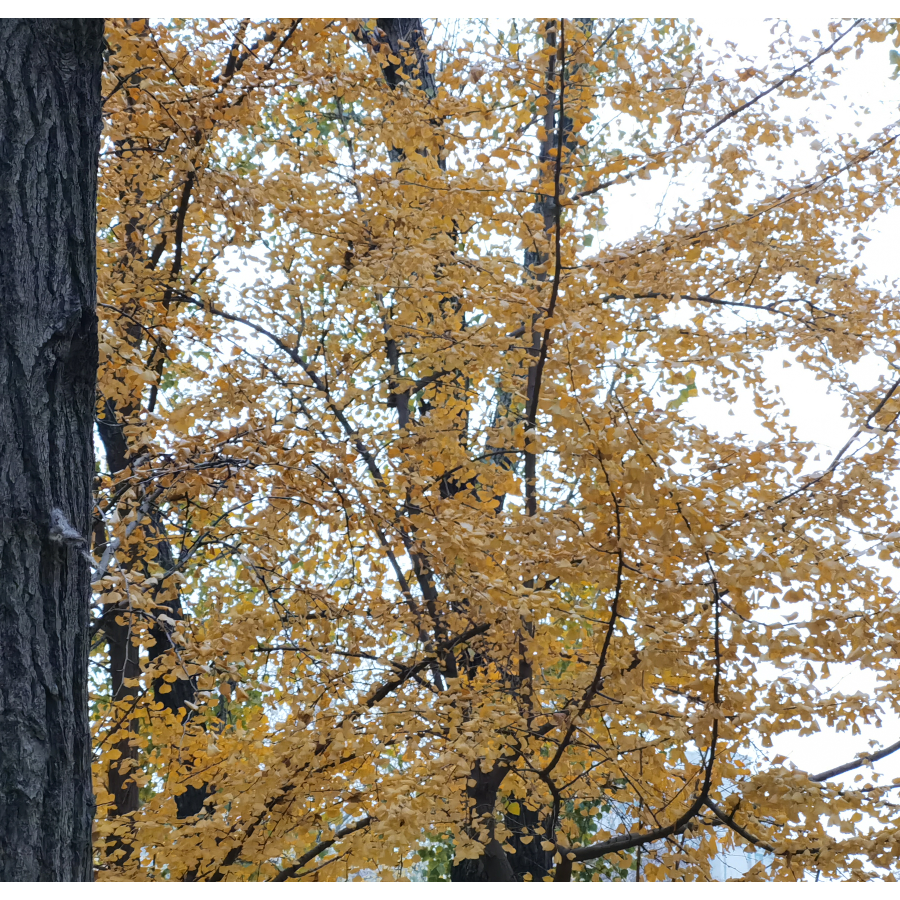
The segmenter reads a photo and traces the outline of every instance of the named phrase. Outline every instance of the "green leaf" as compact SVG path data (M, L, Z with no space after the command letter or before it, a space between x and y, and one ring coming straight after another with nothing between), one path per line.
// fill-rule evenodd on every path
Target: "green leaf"
M672 400L667 404L667 408L672 410L677 409L690 398L697 395L698 393L695 383L691 382L684 387L680 392L678 397Z

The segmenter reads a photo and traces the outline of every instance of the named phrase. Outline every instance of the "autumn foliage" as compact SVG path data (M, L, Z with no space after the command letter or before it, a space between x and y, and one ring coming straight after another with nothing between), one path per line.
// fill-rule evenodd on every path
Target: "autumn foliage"
M641 880L704 879L723 848L765 851L748 879L891 877L898 867L894 785L873 778L850 788L833 773L806 773L768 750L774 735L874 725L900 709L896 655L900 603L882 560L896 561L899 299L867 282L853 237L898 197L898 123L821 148L814 171L776 165L815 138L811 125L783 113L783 99L820 95L858 50L885 54L898 32L885 20L839 21L802 43L777 26L768 70L717 57L690 23L667 20L564 20L504 22L311 21L109 20L99 212L100 387L92 673L98 878L150 880L402 879L421 871L461 880L591 879L638 867ZM773 350L814 373L842 398L856 434L838 455L815 463L816 448L796 438L764 359ZM706 190L630 240L612 244L603 235L609 192L655 173L692 174ZM768 441L701 424L690 401L699 391L728 405L751 396ZM860 672L858 693L835 688L832 672ZM853 364L875 358L880 376L863 382Z

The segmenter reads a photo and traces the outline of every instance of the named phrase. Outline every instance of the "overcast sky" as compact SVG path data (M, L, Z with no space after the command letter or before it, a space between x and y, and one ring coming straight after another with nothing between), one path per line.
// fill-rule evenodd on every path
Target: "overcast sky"
M889 52L894 46L887 42L870 47L859 60L845 57L847 71L825 101L788 101L783 105L795 119L805 116L817 123L823 137L836 132L857 133L862 140L900 116L900 80L892 80ZM836 452L850 435L849 423L842 419L840 399L827 393L824 384L798 366L782 367L783 358L774 358L765 370L777 381L800 438L813 441ZM868 739L877 739L882 746L900 740L900 721L889 721L880 729L863 727L863 735L831 732L824 728L820 734L804 738L784 737L777 741L773 752L780 752L808 771L820 771L844 762L869 749ZM663 175L611 192L604 241L616 242L654 224L657 206L669 186L669 199L678 196ZM696 20L717 47L724 49L726 40L736 42L737 52L763 63L769 58L772 21L746 15L702 14ZM885 282L886 291L900 279L900 210L892 208L867 233L871 240L862 254L863 276L868 283ZM722 405L701 396L690 401L690 412L707 426L739 431L762 440L772 437L759 426L749 401L727 410L734 415L724 419ZM789 17L793 34L808 34L816 27L826 34L827 18L792 13ZM890 778L900 777L900 753L877 764L876 771ZM852 674L845 674L839 689L847 693L868 687ZM704 186L685 182L679 194L686 197ZM847 98L868 108L868 114L852 109ZM843 776L849 784L857 772ZM896 570L887 567L885 571L895 576ZM875 363L867 368L875 375Z

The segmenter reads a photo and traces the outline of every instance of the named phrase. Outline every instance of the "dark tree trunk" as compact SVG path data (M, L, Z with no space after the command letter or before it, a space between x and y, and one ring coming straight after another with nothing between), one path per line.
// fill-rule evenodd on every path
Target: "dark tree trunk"
M518 881L526 874L530 874L533 881L542 881L544 877L552 875L554 870L553 857L555 853L541 849L541 844L551 832L545 827L550 824L548 816L542 814L540 810L530 809L523 800L519 805L520 810L517 815L507 812L505 816L505 824L512 834L508 842L515 849L515 853L510 855L510 863ZM522 841L522 837L531 839L527 844Z
M135 694L126 681L139 677L141 670L139 651L132 641L134 626L133 613L123 604L105 610L103 618L103 629L108 641L112 696L117 700L130 700ZM108 789L112 795L116 815L128 817L140 808L139 792L133 778L140 756L137 749L130 745L131 735L138 730L133 723L125 729L114 747L120 751L119 764L111 764L108 775ZM119 473L130 464L130 453L122 426L118 424L114 405L107 400L97 424L110 472ZM155 699L178 717L188 721L191 716L186 704L196 700L196 681L178 678L165 694L159 690L166 683L157 678L153 684ZM209 794L205 784L197 787L189 786L174 798L179 818L199 815ZM175 559L158 509L151 507L148 513L150 520L148 527L158 536L157 545L161 565L167 572L175 568ZM154 642L147 655L151 663L175 649L169 634L160 624L149 629ZM184 617L178 595L164 607L167 614L177 622ZM122 864L130 855L133 849L127 841L115 841L114 846L123 852L114 860ZM132 557L125 561L125 568L129 571L140 562Z
M93 811L88 716L88 625L91 573L87 551L92 509L93 441L97 348L95 246L97 173L101 119L102 20L0 20L0 881L82 881L92 879L91 824Z
M109 660L114 686L112 697L116 702L133 700L134 690L126 683L140 677L139 648L135 646L131 638L130 615L123 610L117 617L114 612L109 618L120 618L122 623L107 623L106 628L109 645ZM134 772L126 766L111 765L109 772L109 789L116 812L121 815L136 810L139 804L138 786L133 779ZM136 760L136 753L130 742L137 729L133 722L113 747L121 753L120 760Z
M532 844L523 844L520 838L538 835L539 813L522 809L520 818L506 820L507 827L512 831L511 842L517 853L509 854L493 835L493 819L498 793L506 771L496 770L484 774L477 763L470 774L475 782L467 790L472 816L468 829L472 837L486 840L485 851L481 857L451 865L451 880L457 882L480 881L519 881L528 873L535 882L543 879L552 863L552 855L540 849L541 834ZM417 86L431 99L437 96L437 88L427 44L427 34L421 18L377 18L374 32L360 32L359 37L377 51L387 48L398 62L383 61L383 78L393 90L402 90L407 82ZM449 497L473 486L474 480L463 482L446 478L441 485L442 496ZM409 392L395 395L393 403L401 414L400 425L407 426ZM467 421L463 415L458 424L461 444L465 441ZM394 163L405 158L401 150L390 148L390 158ZM475 669L488 663L479 653L470 663ZM455 381L461 391L468 390L462 373L457 373ZM443 307L449 312L456 312L458 301L450 298ZM430 406L426 404L419 409L423 416L428 414ZM439 160L440 168L445 169L445 161Z
M103 630L108 640L112 696L118 700L131 700L135 694L126 681L138 677L141 670L139 649L132 643L132 634L137 630L133 612L125 603L106 609L103 616ZM126 403L99 398L98 432L103 445L109 470L115 474L123 471L132 463L133 455L124 428L138 419L142 408L141 395L139 391ZM139 791L132 777L139 765L140 753L137 747L131 745L131 735L137 731L136 722L131 722L114 746L120 752L119 763L109 766L108 784L117 816L129 817L140 808ZM159 678L153 682L154 698L187 724L193 715L185 704L196 700L196 680L177 679L164 694L160 689L166 684ZM159 562L166 571L174 571L175 561L159 508L154 504L147 510L150 522L146 528L155 535ZM199 815L209 794L206 785L189 786L175 798L178 817L183 818ZM143 224L138 214L125 225L127 255L122 262L126 268L144 253ZM164 626L157 624L149 630L154 643L148 650L150 663L167 654L174 656L172 639ZM145 330L136 317L125 331L133 348L140 349ZM180 598L177 593L173 600L158 609L177 621L184 619ZM123 851L113 859L122 864L134 850L129 841L117 839L108 854ZM147 575L146 562L132 557L124 560L124 570L129 571L139 565ZM118 156L128 153L134 142L130 137L115 143ZM150 32L146 20L142 20L142 25L135 33L145 39ZM101 555L105 545L105 534L97 548ZM140 84L139 73L131 76L130 82ZM140 199L142 192L134 188L133 198ZM185 186L183 196L190 198L190 189ZM193 174L188 181L193 185Z
M463 860L451 867L451 882L509 882L518 880L508 855L494 835L495 827L494 813L499 789L507 770L496 767L491 772L483 773L476 767L470 774L467 796L470 804L470 820L468 830L472 837L484 843L484 852L480 858Z

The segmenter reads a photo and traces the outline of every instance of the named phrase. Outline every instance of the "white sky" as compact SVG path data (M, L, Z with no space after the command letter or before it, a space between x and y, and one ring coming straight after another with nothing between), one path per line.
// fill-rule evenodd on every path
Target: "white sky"
M788 101L781 105L795 121L804 116L816 122L822 135L836 132L857 133L862 140L899 116L900 106L900 80L890 80L893 68L889 61L890 41L869 47L859 60L845 56L846 73L824 101ZM841 418L842 406L837 396L827 394L825 385L799 366L783 367L781 358L774 358L766 373L778 383L800 437L836 452L850 435L849 424ZM815 772L839 765L870 749L868 740L875 739L881 747L900 739L900 719L878 728L862 726L861 736L827 730L809 737L784 736L776 741L772 753L781 753L806 771ZM661 176L611 191L603 241L617 242L654 223L657 208L669 181ZM772 20L736 14L710 13L695 16L697 22L717 48L724 48L725 41L733 41L741 55L765 61L769 55ZM869 242L862 255L863 278L872 285L886 282L896 287L900 273L897 236L900 232L900 209L889 209L868 232ZM772 437L760 427L750 402L729 407L735 417L723 420L723 405L702 396L690 400L690 412L709 427L726 422L729 429L766 440ZM810 34L814 27L827 34L827 17L785 12L795 35ZM887 778L900 777L900 752L876 765L874 770ZM841 683L841 691L848 693L868 687L851 673ZM702 192L702 184L685 181L681 193ZM845 97L869 108L867 115L848 108ZM870 772L863 768L842 777L848 785L860 771L868 782ZM799 160L814 170L807 157ZM670 190L669 201L680 192Z

